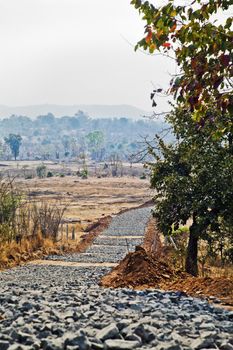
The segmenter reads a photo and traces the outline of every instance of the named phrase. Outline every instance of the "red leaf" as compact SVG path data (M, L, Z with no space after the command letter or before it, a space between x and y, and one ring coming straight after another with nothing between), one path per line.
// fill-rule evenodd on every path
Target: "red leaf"
M171 44L167 42L163 43L162 46L166 48L170 48L171 46Z
M145 39L145 40L148 45L151 40L152 38L152 32L153 31L149 30L148 34Z

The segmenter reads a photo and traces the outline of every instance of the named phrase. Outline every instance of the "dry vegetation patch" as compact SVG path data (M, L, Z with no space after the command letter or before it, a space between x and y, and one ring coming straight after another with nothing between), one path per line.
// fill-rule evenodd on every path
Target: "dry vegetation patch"
M19 265L33 259L40 258L50 253L54 254L58 253L59 249L58 245L54 243L51 239L44 239L39 235L31 239L26 238L22 240L20 244L14 241L1 245L0 260L0 269L12 267Z
M215 277L216 278L210 277L196 277L186 276L186 278L177 280L178 281L173 281L169 283L165 283L161 284L161 287L168 290L181 290L193 296L200 297L215 297L221 300L221 302L227 305L233 306L233 281L227 278Z
M65 214L66 219L80 220L82 229L85 229L89 224L99 220L102 217L119 213L121 210L136 207L151 199L151 194L149 190L149 181L131 177L111 178L91 178L83 180L73 176L63 178L56 178L58 177L43 179L19 180L17 182L19 188L29 193L34 201L46 200L51 203L55 201L67 206Z

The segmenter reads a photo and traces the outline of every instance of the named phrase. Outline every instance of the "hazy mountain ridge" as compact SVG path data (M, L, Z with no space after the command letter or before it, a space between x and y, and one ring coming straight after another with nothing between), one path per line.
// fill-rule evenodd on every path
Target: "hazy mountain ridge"
M150 115L152 112L145 111L133 106L129 105L87 105L83 104L77 105L67 105L45 104L40 105L20 106L11 107L11 106L0 105L0 118L8 117L12 115L22 115L34 118L40 115L45 115L51 112L55 117L68 116L72 116L80 110L86 113L90 116L94 118L117 118L126 117L132 119L137 119L141 118L146 115Z

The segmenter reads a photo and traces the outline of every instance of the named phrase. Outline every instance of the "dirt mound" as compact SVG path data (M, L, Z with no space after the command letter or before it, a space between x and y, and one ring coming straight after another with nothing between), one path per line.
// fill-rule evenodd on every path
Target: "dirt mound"
M101 286L118 288L116 287L128 287L132 288L141 287L159 287L162 282L166 281L175 280L179 277L181 277L182 273L178 271L173 270L167 263L148 254L144 248L137 246L134 253L128 253L126 257L121 261L119 265L114 268L109 274L103 277L100 283Z
M233 281L227 278L193 277L186 273L179 270L171 269L172 264L162 258L163 257L157 258L149 253L142 247L138 246L134 252L129 254L107 275L102 278L100 282L101 286L114 288L125 287L138 289L153 288L159 288L165 290L182 291L187 294L197 297L204 297L208 299L210 296L219 299L223 304L233 306Z

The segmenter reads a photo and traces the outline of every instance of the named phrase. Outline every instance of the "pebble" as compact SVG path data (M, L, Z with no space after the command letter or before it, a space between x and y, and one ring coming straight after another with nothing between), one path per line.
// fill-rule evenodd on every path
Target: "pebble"
M112 350L129 350L137 348L140 344L139 342L135 341L120 340L116 340L108 339L110 340L106 340L105 345L107 349Z
M119 335L119 330L116 326L115 323L113 323L106 327L105 327L98 332L96 336L97 338L98 339L103 341L107 339L112 339Z

